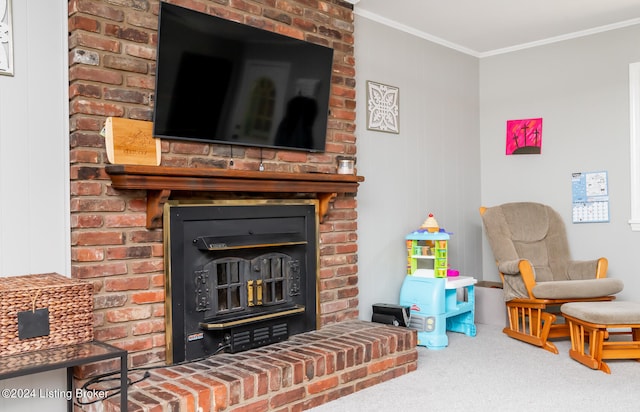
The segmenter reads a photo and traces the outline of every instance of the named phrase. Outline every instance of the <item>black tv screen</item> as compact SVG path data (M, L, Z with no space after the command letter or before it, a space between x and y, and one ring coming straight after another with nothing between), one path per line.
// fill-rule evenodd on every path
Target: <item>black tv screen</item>
M333 55L333 49L166 3L160 2L154 117L154 136L164 138L228 144L286 148L318 152L325 151Z

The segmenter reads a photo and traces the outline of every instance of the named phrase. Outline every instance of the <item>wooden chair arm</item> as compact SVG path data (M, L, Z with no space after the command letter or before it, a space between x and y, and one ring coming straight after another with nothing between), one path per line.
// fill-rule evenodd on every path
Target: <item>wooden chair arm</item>
M519 270L521 275L528 294L530 299L536 299L532 291L536 283L534 270L529 261L524 259L519 261Z
M607 258L602 257L598 259L596 269L596 277L597 279L606 278L607 274L608 266L608 262Z

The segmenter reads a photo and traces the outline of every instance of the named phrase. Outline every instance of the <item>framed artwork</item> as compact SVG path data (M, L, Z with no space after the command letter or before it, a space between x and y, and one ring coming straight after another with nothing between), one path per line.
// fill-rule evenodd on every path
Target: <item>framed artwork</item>
M399 88L371 81L366 81L367 101L367 129L371 130L399 134Z
M0 0L0 75L13 75L13 46L12 23L11 0Z
M532 119L510 120L507 121L506 139L506 155L533 154L540 154L542 145L542 118L530 118Z

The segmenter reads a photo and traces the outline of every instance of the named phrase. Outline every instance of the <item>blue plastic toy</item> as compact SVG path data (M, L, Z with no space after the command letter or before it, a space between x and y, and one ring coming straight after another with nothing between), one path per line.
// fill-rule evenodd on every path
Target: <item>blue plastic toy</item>
M425 346L430 349L442 349L448 346L448 339L446 331L460 332L472 337L476 335L476 327L474 322L475 310L475 292L474 287L476 279L466 276L460 276L452 278L433 278L413 276L406 276L400 291L400 305L409 306L411 310L410 327L418 331L418 345ZM466 300L458 301L458 292L459 288L465 288Z

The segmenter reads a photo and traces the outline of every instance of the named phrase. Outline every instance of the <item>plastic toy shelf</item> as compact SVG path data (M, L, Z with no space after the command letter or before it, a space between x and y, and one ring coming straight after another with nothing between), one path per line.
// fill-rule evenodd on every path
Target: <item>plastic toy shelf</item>
M428 277L434 277L443 278L447 276L448 260L448 242L450 235L445 232L438 232L432 233L424 231L415 231L406 236L406 244L408 257L407 264L407 275L413 275L424 274Z
M406 276L400 292L400 305L411 307L410 327L418 331L418 345L427 347L431 349L442 349L449 345L446 331L460 332L472 337L476 335L475 316L475 285L478 281L472 277L464 276L445 278L436 278L413 276Z

